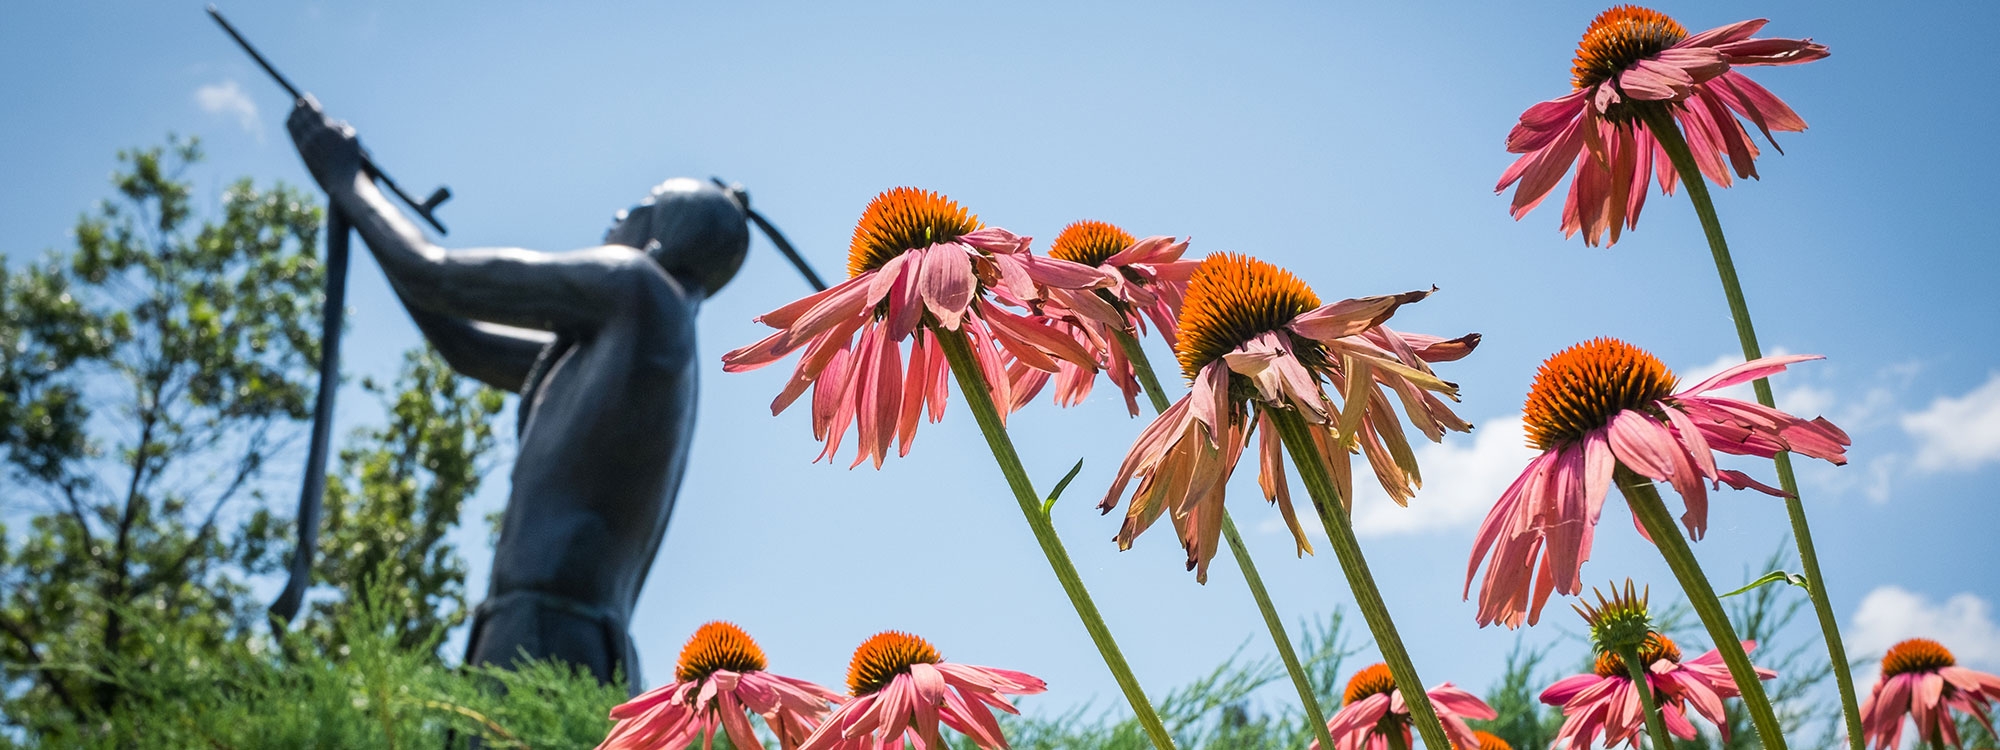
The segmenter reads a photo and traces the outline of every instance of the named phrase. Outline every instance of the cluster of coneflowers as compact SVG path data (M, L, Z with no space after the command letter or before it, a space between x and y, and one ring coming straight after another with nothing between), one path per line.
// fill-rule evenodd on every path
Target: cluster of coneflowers
M1450 409L1460 389L1431 368L1472 354L1480 335L1448 337L1397 331L1385 325L1400 308L1426 299L1435 289L1324 301L1305 282L1266 260L1229 252L1188 260L1186 239L1135 236L1106 222L1076 222L1039 255L1031 238L993 227L938 193L898 187L867 205L850 245L847 281L758 317L774 334L724 356L725 371L748 371L799 353L794 372L771 406L776 415L810 394L810 427L830 462L854 428L853 466L909 454L919 422L941 420L955 379L1047 559L1149 738L1162 750L1173 743L1096 610L1006 432L1006 419L1052 385L1057 405L1082 402L1102 371L1136 416L1143 391L1159 416L1138 435L1098 508L1126 508L1115 540L1122 549L1165 518L1199 582L1225 542L1237 559L1315 729L1314 748L1405 750L1420 735L1426 748L1505 748L1466 721L1494 718L1494 709L1448 682L1424 690L1349 523L1357 455L1395 503L1408 506L1423 483L1407 426L1431 441L1473 428ZM1737 68L1811 62L1829 53L1809 40L1755 37L1766 21L1745 21L1695 34L1654 10L1622 5L1596 17L1576 51L1572 93L1527 109L1505 143L1519 158L1500 179L1519 219L1570 177L1560 228L1594 246L1635 228L1649 187L1688 192L1706 231L1747 361L1688 387L1647 350L1613 338L1590 339L1546 359L1523 407L1529 443L1541 452L1497 500L1474 539L1464 597L1478 578L1477 624L1534 625L1552 595L1578 596L1604 502L1615 487L1630 506L1641 536L1661 551L1716 648L1692 659L1655 626L1632 582L1578 611L1591 628L1596 668L1553 684L1541 696L1566 716L1557 745L1574 749L1696 737L1696 715L1725 731L1723 700L1741 699L1767 749L1786 745L1762 682L1776 675L1754 665L1687 545L1708 528L1708 493L1725 485L1784 498L1839 685L1852 748L1897 746L1907 715L1925 742L1957 745L1953 710L1984 720L2000 679L1958 667L1942 645L1917 640L1892 648L1872 696L1858 704L1791 469L1791 453L1844 465L1849 439L1836 425L1776 410L1766 378L1814 356L1763 357L1705 183L1754 176L1758 149L1743 122L1762 132L1804 130L1802 118ZM1042 681L1021 673L944 663L926 642L897 632L875 636L855 654L846 695L765 672L763 654L734 626L710 624L685 649L675 681L616 709L608 748L679 748L722 731L739 747L761 746L747 718L756 713L785 748L942 747L941 724L990 749L1007 745L989 709L1013 710L1003 696L1041 692ZM1225 507L1225 488L1244 452L1255 445L1261 493L1286 522L1301 557L1313 551L1292 500L1289 459L1385 661L1353 674L1337 714L1324 715ZM1137 339L1156 331L1174 351L1188 392L1170 403ZM1774 460L1779 488L1717 463L1717 453ZM1685 507L1677 525L1654 483L1669 485ZM1757 403L1717 393L1753 382Z
M684 749L698 742L705 749L723 735L738 749L765 747L749 716L761 717L769 731L786 750L870 750L902 747L947 749L941 726L971 737L981 749L1007 746L991 709L1016 712L1006 696L1041 693L1046 687L1040 679L1016 671L946 662L934 646L918 636L889 630L868 638L855 650L847 673L848 694L768 671L766 655L751 637L735 624L717 621L701 626L682 649L673 680L611 710L614 727L599 750Z

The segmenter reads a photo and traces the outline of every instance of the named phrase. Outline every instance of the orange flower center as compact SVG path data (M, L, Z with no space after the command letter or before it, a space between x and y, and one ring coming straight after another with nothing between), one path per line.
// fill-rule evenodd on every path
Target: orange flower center
M1373 695L1390 693L1396 688L1392 674L1385 663L1377 663L1358 672L1351 677L1344 694L1344 705L1352 705Z
M874 693L886 687L896 675L907 673L911 665L919 663L934 664L943 660L932 644L916 636L898 631L885 631L871 637L856 649L848 671L847 681L851 694L857 697Z
M1513 750L1509 742L1493 734L1482 730L1475 730L1474 735L1478 742L1478 750Z
M1076 222L1064 228L1056 237L1049 253L1053 257L1092 266L1099 266L1112 256L1135 244L1137 238L1117 226L1103 222L1086 220Z
M677 682L692 682L702 679L719 670L738 672L762 671L766 668L766 657L753 639L744 631L732 623L717 621L701 625L682 650L676 672Z
M1284 269L1248 256L1231 253L1215 253L1204 259L1190 277L1182 308L1176 352L1185 376L1192 382L1203 367L1263 333L1279 330L1294 318L1320 306L1319 299L1306 284Z
M1650 9L1632 5L1622 5L1602 12L1591 22L1578 46L1572 69L1575 88L1581 90L1603 82L1640 60L1659 53L1688 36L1686 29L1666 15Z
M1543 451L1573 441L1606 424L1620 411L1645 409L1654 402L1671 395L1677 382L1673 372L1650 353L1617 339L1598 338L1568 348L1546 359L1535 377L1523 411L1530 444Z
M1679 663L1682 655L1676 644L1668 637L1657 633L1649 633L1647 638L1639 650L1640 658L1648 667L1662 660ZM1606 651L1598 655L1594 668L1596 674L1603 677L1620 676L1627 676L1626 667L1622 659L1615 653Z
M1950 651L1936 641L1920 638L1903 641L1890 648L1882 661L1882 670L1885 676L1894 676L1907 673L1931 671L1955 665L1955 660Z
M977 230L982 226L977 217L939 193L906 187L900 187L883 192L871 201L857 225L850 246L849 270L851 278L880 267L906 251L953 240Z

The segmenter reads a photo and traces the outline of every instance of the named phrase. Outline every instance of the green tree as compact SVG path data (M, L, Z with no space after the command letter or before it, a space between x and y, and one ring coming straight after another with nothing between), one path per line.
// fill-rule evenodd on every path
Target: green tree
M503 405L504 394L458 375L433 351L427 348L408 352L392 392L365 378L363 388L383 398L388 416L385 426L357 429L340 455L339 470L329 475L316 581L349 588L337 599L314 602L307 629L325 649L339 649L345 636L335 625L355 602L371 600L401 649L435 649L443 632L466 619L465 565L445 535L459 523L463 502L476 491L496 442L492 424Z
M1562 676L1543 668L1551 647L1530 648L1518 637L1507 657L1501 678L1488 692L1484 699L1498 713L1494 720L1471 722L1475 728L1485 730L1507 741L1512 748L1549 748L1561 726L1562 718L1559 708L1540 703L1539 696L1544 689Z
M1245 660L1240 649L1206 676L1164 694L1158 702L1159 713L1173 735L1176 746L1190 750L1271 750L1306 747L1314 738L1304 711L1295 705L1296 694L1286 689L1274 703L1255 694L1285 679L1285 671L1273 656ZM1012 747L1022 750L1142 750L1152 746L1133 717L1117 709L1101 711L1087 704L1055 716L1005 715L999 719ZM1306 623L1301 632L1301 657L1309 679L1329 715L1339 707L1348 661L1366 650L1345 635L1343 611L1336 610L1325 618Z
M314 259L320 215L310 196L281 185L264 191L242 179L221 195L219 215L198 221L186 168L202 159L198 142L169 137L166 146L124 151L113 180L118 196L77 220L74 251L0 273L0 455L7 475L0 501L21 528L0 534L0 716L29 729L106 709L120 700L119 685L102 677L107 658L144 661L164 638L185 645L221 644L260 621L261 605L246 598L245 576L269 569L283 524L262 509L258 484L267 460L285 445L308 410L322 272ZM148 638L135 638L134 617L146 619Z

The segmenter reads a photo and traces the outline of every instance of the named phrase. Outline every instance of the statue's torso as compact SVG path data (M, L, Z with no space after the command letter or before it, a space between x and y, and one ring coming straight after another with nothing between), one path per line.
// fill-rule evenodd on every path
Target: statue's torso
M580 334L523 396L519 408L531 411L523 422L508 509L496 552L491 594L531 589L628 615L666 526L685 466L693 426L697 375L694 320L698 305L669 280L666 293L653 295L595 331Z

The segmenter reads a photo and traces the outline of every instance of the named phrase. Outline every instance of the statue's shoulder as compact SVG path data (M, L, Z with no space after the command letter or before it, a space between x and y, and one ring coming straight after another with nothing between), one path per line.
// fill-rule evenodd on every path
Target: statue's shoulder
M642 250L625 245L609 244L581 250L592 254L617 267L619 276L630 281L616 286L629 298L624 301L633 316L653 322L647 329L673 331L684 328L691 329L701 300L697 290L691 291L684 282L666 271L654 258ZM672 325L660 326L661 321Z

